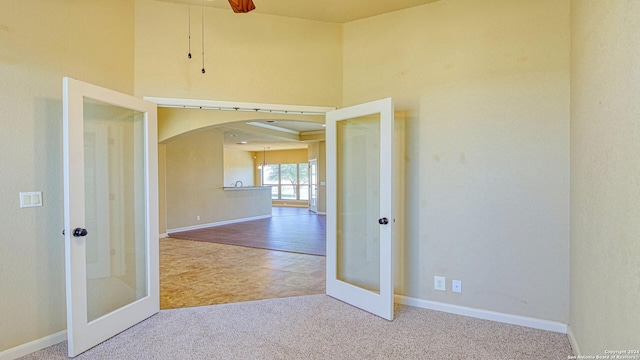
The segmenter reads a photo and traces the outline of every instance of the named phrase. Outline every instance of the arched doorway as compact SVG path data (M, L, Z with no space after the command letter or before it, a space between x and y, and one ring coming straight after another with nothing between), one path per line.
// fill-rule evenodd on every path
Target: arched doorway
M221 176L203 176L202 172L191 173L183 168L175 172L174 164L183 165L193 160L204 162L200 168L207 168L206 162L224 161L225 148L229 147L229 151L254 153L254 163L265 160L262 156L267 146L276 150L304 148L323 164L324 116L298 113L293 115L273 112L259 112L212 110L206 107L158 108L160 151L160 175L161 232L229 220L225 218L211 219L202 214L220 211L226 216L236 211L235 205L247 199L247 192L222 190L232 184ZM319 260L310 255L246 248L190 242L177 243L171 239L161 241L161 279L167 275L161 283L161 305L172 304L165 308L203 305L231 302L227 299L254 300L265 296L276 297L324 293L324 258ZM175 190L175 177L182 178L177 183L189 189L189 196ZM238 195L230 197L235 206L226 205L224 196L220 197L220 193ZM253 183L244 180L242 185L259 185L260 176L255 176ZM257 215L236 213L242 218L249 218ZM174 201L176 197L183 201L180 205ZM208 286L212 284L221 285L218 289ZM184 159L175 158L181 151ZM192 176L194 181L181 181ZM205 206L200 200L210 203ZM163 256L162 245L166 245Z

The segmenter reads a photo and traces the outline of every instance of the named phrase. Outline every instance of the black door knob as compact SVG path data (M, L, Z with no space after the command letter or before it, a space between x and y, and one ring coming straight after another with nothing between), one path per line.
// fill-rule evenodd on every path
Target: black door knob
M76 228L75 230L74 228L73 235L75 237L83 237L87 235L88 233L89 232L85 229L81 228Z
M378 219L379 224L384 225L385 225L389 223L388 219L385 217Z

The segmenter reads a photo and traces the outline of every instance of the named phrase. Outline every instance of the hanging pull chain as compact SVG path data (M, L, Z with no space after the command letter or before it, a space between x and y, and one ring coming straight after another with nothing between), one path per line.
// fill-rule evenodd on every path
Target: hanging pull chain
M188 58L190 59L192 58L191 51L191 30L191 8L192 7L188 6L188 48Z
M201 69L202 74L205 74L205 70L204 63L205 59L204 40L204 6L202 6L202 15L201 13L202 21L202 37L201 35L202 41L202 71Z

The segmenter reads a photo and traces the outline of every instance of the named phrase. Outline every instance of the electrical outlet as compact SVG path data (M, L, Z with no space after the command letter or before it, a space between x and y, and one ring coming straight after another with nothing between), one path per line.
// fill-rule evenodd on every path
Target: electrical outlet
M446 291L446 278L441 276L434 276L434 289L437 290L442 291Z
M461 293L462 291L462 284L460 280L452 280L452 292L457 293Z
M196 220L199 221L200 221L200 216L198 216L200 215L196 216Z

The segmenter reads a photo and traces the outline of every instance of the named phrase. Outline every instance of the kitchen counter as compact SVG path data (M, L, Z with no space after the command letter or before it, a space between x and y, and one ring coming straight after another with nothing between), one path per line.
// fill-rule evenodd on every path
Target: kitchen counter
M269 185L270 186L247 186L231 187L233 186L227 187L223 187L223 190L227 191L231 191L250 190L269 189L269 190L273 187Z

